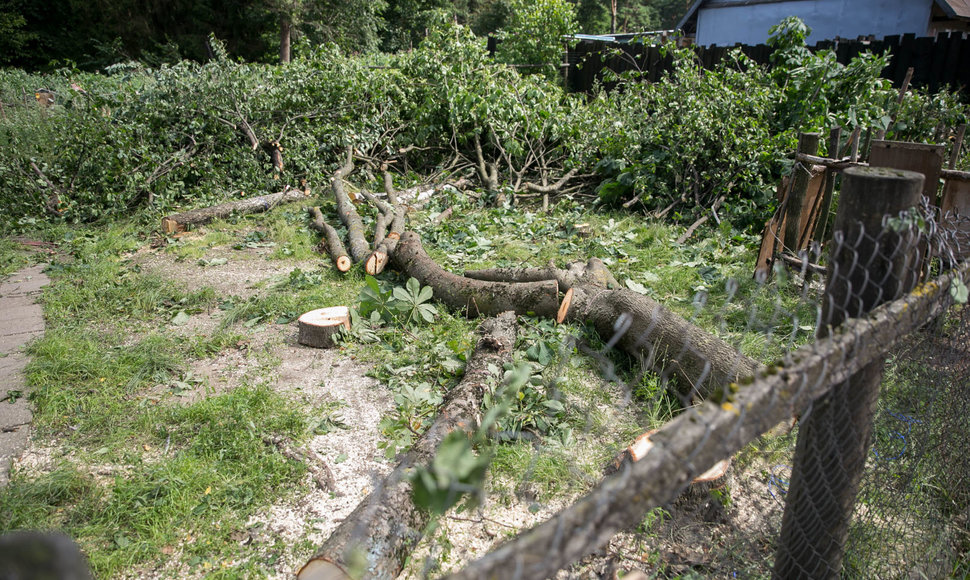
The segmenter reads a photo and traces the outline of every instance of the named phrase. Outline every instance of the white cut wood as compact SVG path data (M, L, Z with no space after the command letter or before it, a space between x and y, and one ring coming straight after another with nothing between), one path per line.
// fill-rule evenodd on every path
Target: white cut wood
M333 337L341 328L350 329L350 323L349 308L345 306L337 306L313 310L304 314L298 319L299 329L298 342L304 345L319 348L331 348L335 345Z

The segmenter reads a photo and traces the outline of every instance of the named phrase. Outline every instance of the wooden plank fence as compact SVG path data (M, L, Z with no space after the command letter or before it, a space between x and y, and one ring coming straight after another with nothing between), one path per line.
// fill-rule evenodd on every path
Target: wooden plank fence
M838 62L846 64L854 57L863 52L881 53L888 50L892 56L891 64L882 71L882 76L892 81L895 87L901 87L910 67L914 68L912 86L925 87L934 92L946 86L956 90L970 85L970 36L962 32L949 32L933 37L917 37L913 34L890 36L880 40L840 40L818 42L811 50L834 49ZM672 58L663 56L660 46L637 43L621 43L584 39L567 51L567 88L574 92L589 92L597 82L605 82L604 73L608 70L619 73L635 70L643 71L650 82L654 82L672 69ZM716 46L694 46L698 61L708 70L721 62L734 47ZM737 45L751 59L761 64L769 64L773 48L763 45Z

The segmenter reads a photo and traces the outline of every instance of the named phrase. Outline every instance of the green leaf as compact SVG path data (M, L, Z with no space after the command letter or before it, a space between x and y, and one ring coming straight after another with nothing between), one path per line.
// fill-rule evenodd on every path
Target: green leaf
M956 303L965 304L968 302L968 287L963 283L962 279L956 277L952 280L949 291L951 296Z
M190 319L190 315L185 312L180 310L171 320L171 324L175 326L181 326L186 324Z
M643 285L631 279L627 279L625 284L629 289L633 291L644 295L648 294L648 289Z

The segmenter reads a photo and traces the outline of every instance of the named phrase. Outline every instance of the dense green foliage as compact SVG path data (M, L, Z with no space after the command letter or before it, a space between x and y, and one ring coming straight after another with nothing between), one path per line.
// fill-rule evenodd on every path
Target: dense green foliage
M721 200L721 216L740 226L753 226L773 210L773 191L800 130L826 131L833 124L889 129L888 138L938 139L966 118L966 109L953 93L913 93L897 113L895 92L878 76L888 57L865 54L842 66L830 51L810 52L804 48L805 27L795 20L777 26L772 40L779 47L772 70L754 64L738 52L711 71L700 67L690 50L669 49L676 65L670 74L653 84L627 73L615 90L571 96L546 78L499 64L487 55L484 40L431 6L422 12L433 25L418 49L394 54L353 55L334 44L302 45L293 63L277 66L233 61L219 40L208 39L214 58L203 65L190 60L152 68L134 64L115 65L102 75L65 67L41 76L13 69L0 71L0 198L3 226L26 228L41 218L84 222L141 211L148 220L181 207L201 205L306 184L321 189L349 145L374 163L392 161L417 173L431 173L444 166L495 166L499 184L482 183L491 195L519 193L526 182L551 183L571 169L588 176L585 184L607 204L636 199L644 210L675 209L667 214L689 220ZM555 23L556 34L511 36L500 58L545 63L560 49L559 33L574 26L572 7L566 2L552 0L542 3L512 3L509 30L527 31ZM53 91L53 106L39 107L31 93L41 86ZM273 167L269 147L277 139L283 149L284 171ZM529 36L536 45L511 40Z

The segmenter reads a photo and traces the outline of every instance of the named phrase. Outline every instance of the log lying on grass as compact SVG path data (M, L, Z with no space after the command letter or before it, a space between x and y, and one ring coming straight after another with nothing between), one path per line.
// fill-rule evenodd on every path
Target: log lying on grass
M367 241L362 221L344 187L343 178L351 173L354 169L353 154L352 149L348 149L346 163L336 171L332 179L332 188L336 201L338 214L348 230L348 243L351 257L355 263L365 261L370 252L370 245Z
M336 230L325 221L319 207L313 207L308 210L313 217L312 226L323 234L327 249L338 271L347 273L353 264Z
M617 347L631 355L644 360L664 376L678 376L684 393L696 398L706 398L711 391L740 377L752 374L760 365L742 354L726 342L689 322L645 295L621 288L601 260L593 258L585 262L574 262L564 270L551 265L541 268L499 268L466 272L466 277L489 281L516 283L555 280L566 293L556 318L558 322L592 323L600 336L610 347Z
M580 285L568 289L556 320L591 324L609 347L615 347L644 361L664 377L677 376L681 393L693 399L706 399L715 390L741 377L752 375L761 366L721 339L694 325L647 296L622 288L608 290L598 286Z
M161 225L163 233L169 234L185 230L189 226L201 225L220 218L224 218L234 214L242 215L267 211L282 203L297 201L305 199L306 193L300 190L291 188L287 186L282 192L235 201L167 216L162 218Z
M412 467L430 462L440 444L449 433L458 430L473 433L478 427L483 393L501 377L503 364L511 360L516 334L515 314L505 312L496 317L485 320L479 327L480 338L467 366L462 382L450 391L432 426L420 436L412 448L396 467L357 507L338 527L298 574L298 580L349 579L354 566L363 566L363 573L367 578L392 579L397 577L428 523L429 513L413 504L410 484L405 481L405 472Z
M465 277L486 281L507 282L530 282L552 280L556 280L562 290L567 290L577 285L591 285L609 289L618 288L619 284L600 259L591 257L587 262L577 261L569 264L566 269L560 269L551 263L545 267L539 268L497 268L465 271Z
M436 300L455 310L466 310L470 316L492 316L511 309L518 314L553 318L558 310L558 283L554 280L511 284L507 283L476 280L456 275L444 270L426 254L421 244L419 236L412 232L404 232L391 257L392 264L401 272L416 279L423 285L432 286Z

